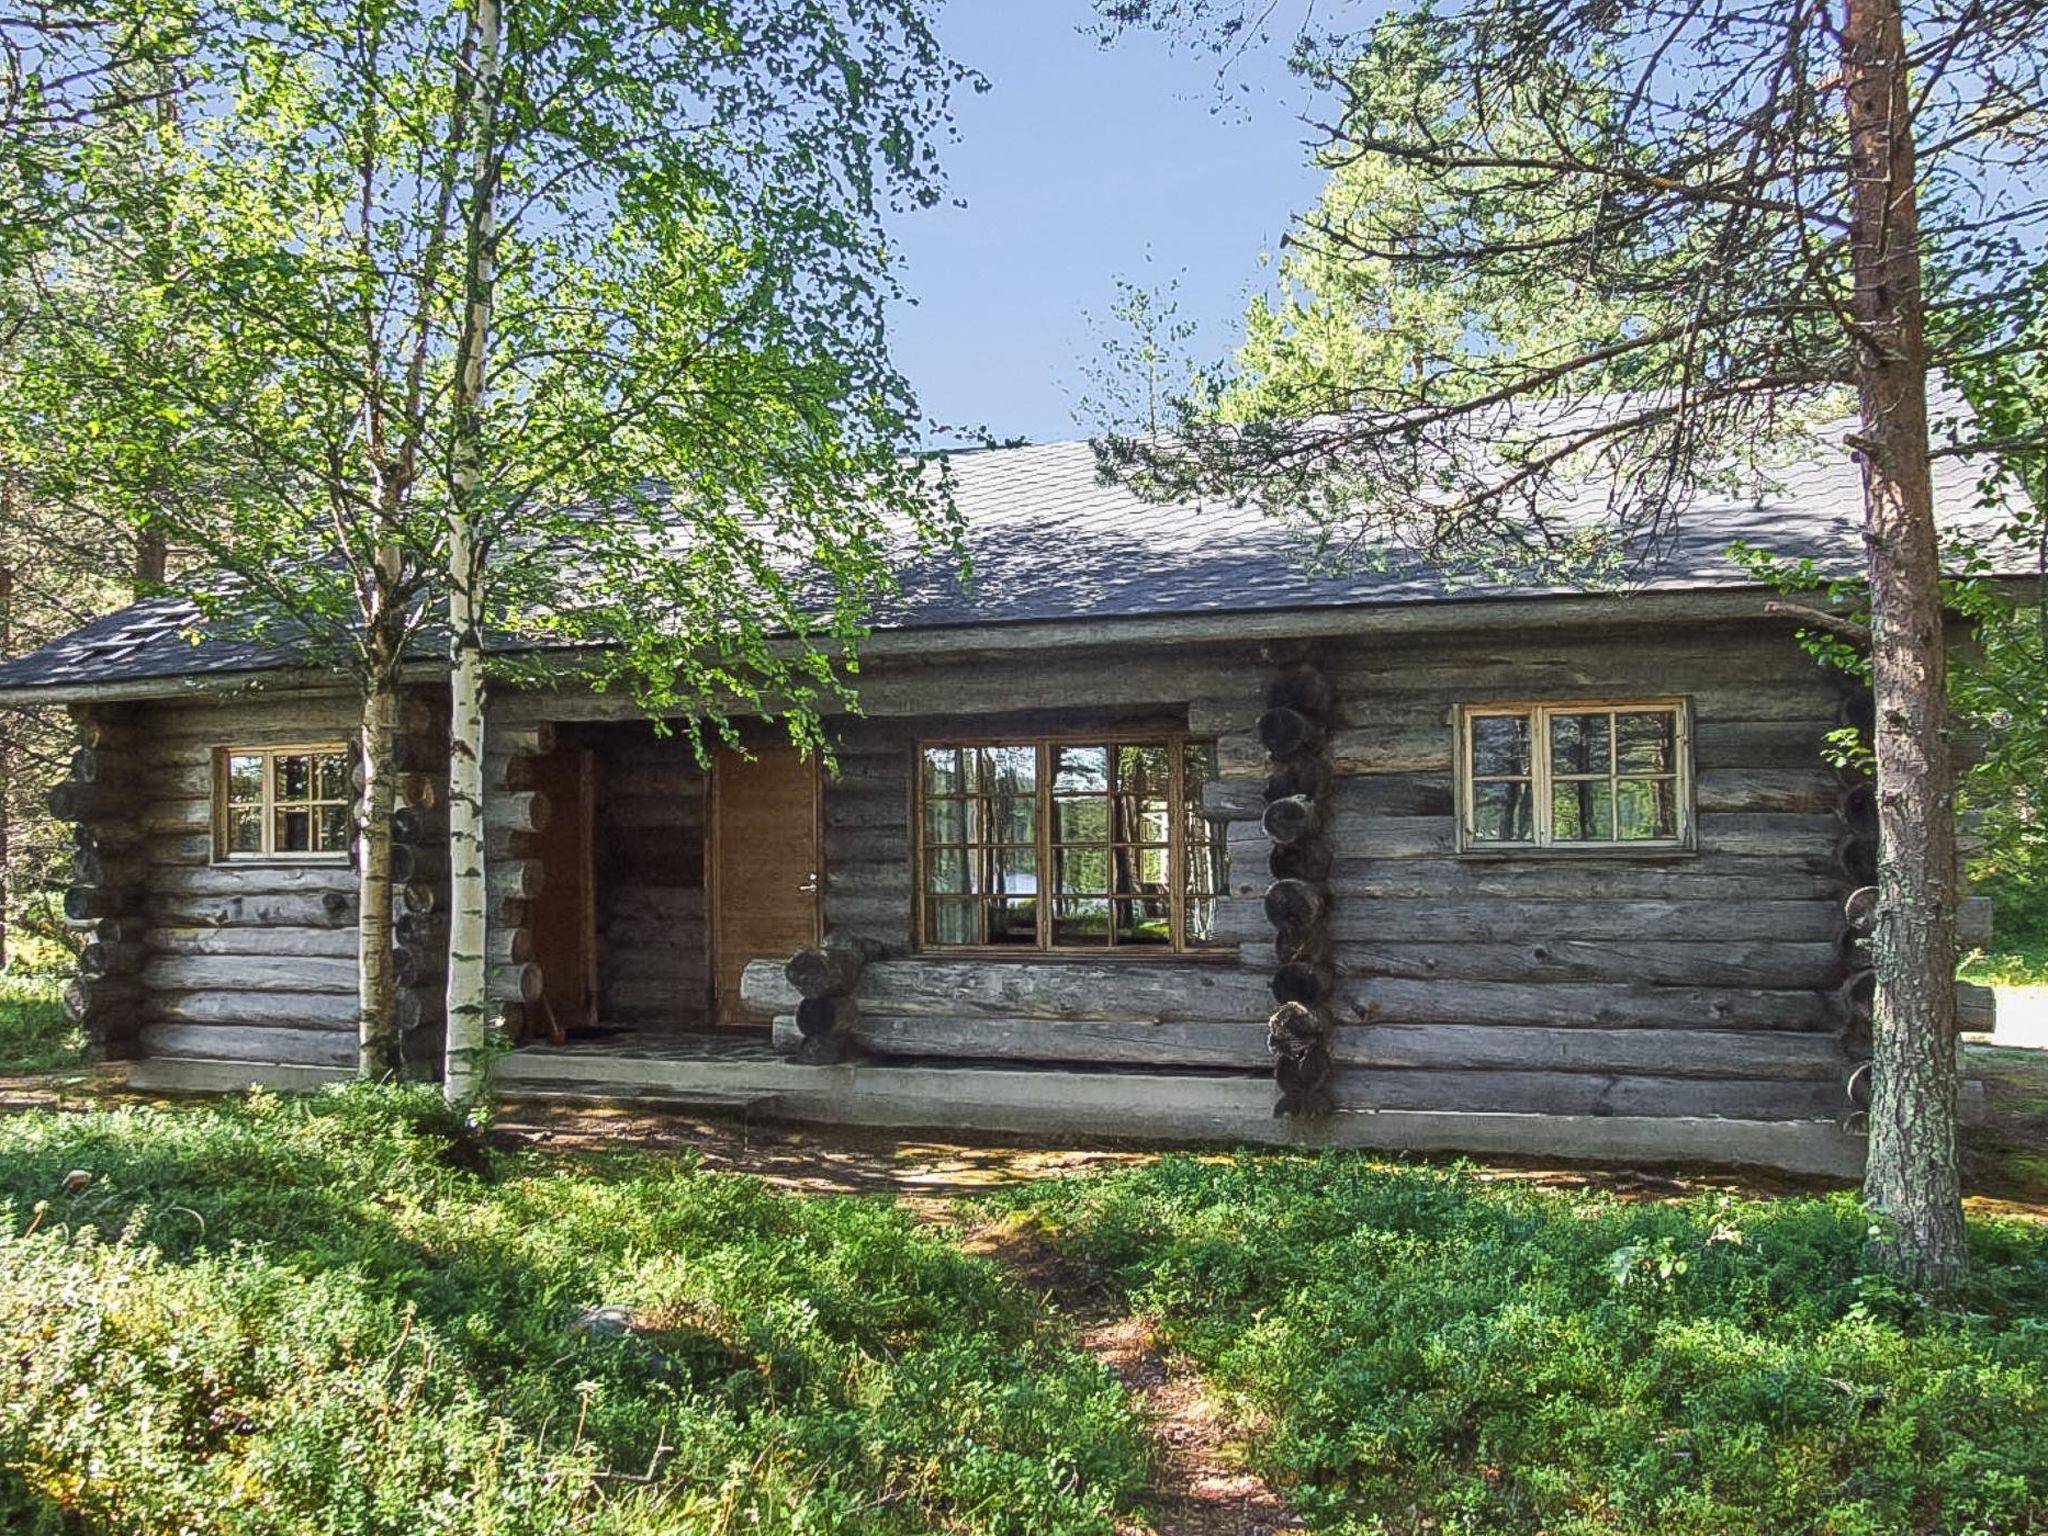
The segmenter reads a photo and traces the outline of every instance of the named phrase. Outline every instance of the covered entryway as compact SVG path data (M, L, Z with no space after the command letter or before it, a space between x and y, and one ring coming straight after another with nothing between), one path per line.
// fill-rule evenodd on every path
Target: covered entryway
M713 762L708 883L713 984L712 1015L718 1024L769 1024L769 1016L749 1009L741 997L740 978L747 964L758 959L779 959L820 942L820 808L818 763L785 744L763 744L741 752L723 749Z

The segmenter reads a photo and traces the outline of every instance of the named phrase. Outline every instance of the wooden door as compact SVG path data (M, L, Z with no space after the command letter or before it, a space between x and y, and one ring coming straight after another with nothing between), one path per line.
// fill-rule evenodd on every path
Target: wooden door
M533 787L547 796L550 812L544 830L535 836L536 854L543 864L544 881L532 915L534 959L541 969L543 996L540 1021L549 1033L559 1035L597 1022L594 851L594 761L590 749L567 744L533 764Z
M820 936L819 780L815 760L805 760L790 746L754 746L749 758L730 751L720 752L713 769L709 892L714 997L713 1016L719 1023L767 1023L767 1016L745 1008L740 995L740 975L751 960L780 959L818 943Z

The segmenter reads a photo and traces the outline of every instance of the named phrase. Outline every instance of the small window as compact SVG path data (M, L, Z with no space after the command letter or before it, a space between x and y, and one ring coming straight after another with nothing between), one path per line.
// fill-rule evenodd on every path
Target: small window
M222 749L216 755L216 857L223 860L244 859L345 858L351 844L353 793L351 757L345 745L326 745Z
M918 858L919 934L922 947L1081 951L1180 951L1213 942L1218 897L1224 887L1223 839L1201 812L1201 786L1214 775L1214 744L1179 738L1149 740L1045 741L928 744L919 748Z
M1685 704L1677 701L1466 706L1460 713L1460 846L1465 849L1646 849L1690 847L1692 836L1690 804L1690 735Z

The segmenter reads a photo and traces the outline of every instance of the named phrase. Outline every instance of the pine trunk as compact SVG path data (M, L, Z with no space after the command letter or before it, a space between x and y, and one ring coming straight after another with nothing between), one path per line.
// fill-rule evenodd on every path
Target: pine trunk
M1941 564L1933 512L1912 119L1899 0L1845 0L1844 79L1854 178L1852 249L1864 466L1881 859L1873 945L1877 974L1866 1198L1891 1224L1880 1253L1893 1272L1914 1285L1943 1290L1961 1277L1968 1263L1956 1147L1957 1052L1954 1016L1956 857L1947 731Z
M483 804L484 714L482 644L478 603L484 569L475 527L494 281L495 128L502 44L499 0L478 0L474 14L478 135L466 240L464 329L458 350L453 454L454 484L449 504L448 545L451 647L450 804L451 891L444 1095L453 1104L480 1096L485 1087L487 903Z
M392 819L395 806L397 693L388 675L376 675L365 689L361 722L361 756L364 778L358 834L360 857L358 927L359 1075L373 1081L397 1076L401 1063L393 956Z

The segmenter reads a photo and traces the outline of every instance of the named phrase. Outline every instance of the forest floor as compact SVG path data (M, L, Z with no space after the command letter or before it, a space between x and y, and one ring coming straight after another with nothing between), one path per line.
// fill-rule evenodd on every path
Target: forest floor
M504 1105L480 1137L418 1089L183 1103L150 1100L63 1049L0 1077L0 1529L68 1519L112 1531L412 1530L443 1504L484 1511L506 1533L923 1532L997 1536L1270 1536L1274 1533L1827 1531L2048 1525L2048 1446L2031 1434L2048 1376L2048 1052L1971 1046L1966 1071L1986 1082L1988 1120L1965 1138L1976 1272L1958 1307L1927 1307L1870 1269L1853 1191L1774 1174L1465 1164L1353 1154L1197 1153L1002 1145L557 1105ZM11 1005L29 1044L52 1017L33 995Z

